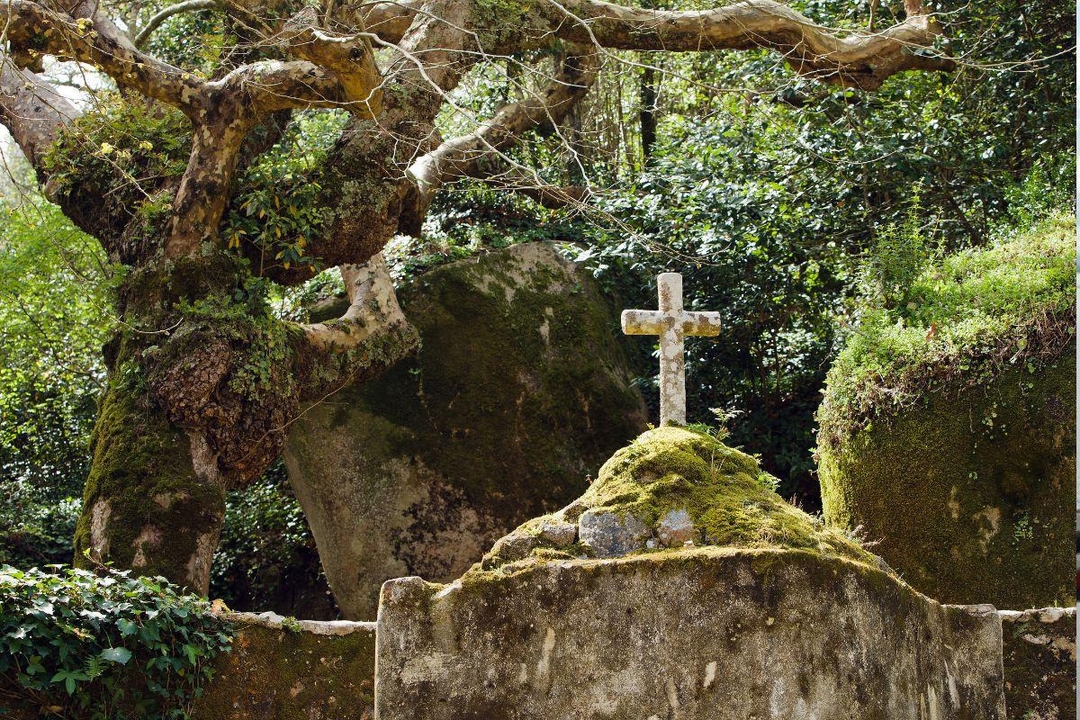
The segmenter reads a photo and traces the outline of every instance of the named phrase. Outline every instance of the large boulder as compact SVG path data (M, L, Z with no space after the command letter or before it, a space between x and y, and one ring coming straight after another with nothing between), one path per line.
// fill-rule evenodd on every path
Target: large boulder
M910 589L867 551L776 497L754 459L703 435L672 427L649 432L611 458L584 497L559 512L527 523L505 538L463 578L445 587L406 577L384 584L377 626L376 711L382 720L574 718L673 718L711 720L776 718L1003 719L1001 621L992 607L946 607Z
M1072 604L1074 591L1074 521L1076 463L1075 222L1062 220L988 249L962 253L927 271L913 283L902 307L864 323L830 372L826 394L819 413L818 461L826 521L847 530L860 529L882 557L918 590L948 603L990 603L1008 609Z
M578 495L608 455L644 428L644 408L615 335L617 318L588 275L545 244L527 244L438 268L399 290L400 304L423 338L419 353L377 380L340 391L304 412L291 428L284 455L289 476L312 529L334 595L346 618L374 618L380 585L388 578L419 574L437 581L459 576L501 535L526 519L559 507Z

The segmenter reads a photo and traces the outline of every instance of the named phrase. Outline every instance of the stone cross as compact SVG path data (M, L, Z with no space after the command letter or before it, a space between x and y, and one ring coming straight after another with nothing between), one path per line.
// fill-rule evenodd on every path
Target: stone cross
M720 314L716 312L688 312L683 310L682 289L682 276L677 273L663 273L658 276L659 311L623 310L621 317L622 331L629 335L658 335L660 339L660 425L686 425L686 409L684 354L684 336L717 336L720 331Z

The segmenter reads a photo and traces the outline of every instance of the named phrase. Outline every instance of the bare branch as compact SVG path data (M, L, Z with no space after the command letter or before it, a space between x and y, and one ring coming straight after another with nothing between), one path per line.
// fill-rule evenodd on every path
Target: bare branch
M518 142L522 134L541 125L557 125L588 91L595 81L599 65L596 52L590 47L578 55L568 56L562 63L558 74L548 85L542 94L503 107L489 120L485 122L474 132L442 143L436 150L417 159L407 171L419 188L417 216L422 217L434 193L448 180L466 177L483 178L491 173L491 163L501 158L501 152ZM537 196L551 202L559 194L552 191ZM534 182L529 182L525 187L539 188Z
M165 20L175 15L187 12L217 8L216 0L186 0L165 8L153 16L142 29L138 31L133 41L135 46L141 48L149 38Z
M73 105L54 90L52 86L33 73L18 69L6 55L0 52L0 122L9 129L16 142L33 167L40 170L43 154L56 140L62 128L80 115Z
M748 0L708 11L674 11L631 8L596 0L546 0L552 4L544 11L551 26L547 30L562 39L582 43L592 42L606 48L619 49L683 51L736 50L763 48L778 50L797 73L828 82L871 90L895 73L910 69L950 71L955 65L950 59L917 52L931 46L941 32L933 18L923 12L912 12L904 22L878 33L857 32L841 37L775 0ZM538 27L529 33L532 48L548 41ZM919 7L918 0L908 0L912 9Z

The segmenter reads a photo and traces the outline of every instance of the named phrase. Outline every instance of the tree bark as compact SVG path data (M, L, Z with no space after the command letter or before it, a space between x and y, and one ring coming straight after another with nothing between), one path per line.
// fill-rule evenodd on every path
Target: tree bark
M136 574L162 576L192 592L207 595L212 559L225 518L225 480L205 439L196 432L186 433L171 423L163 410L147 404L145 394L127 374L132 370L126 364L114 369L94 432L93 449L94 459L84 493L84 503L75 538L75 566L87 567L103 564L132 569Z

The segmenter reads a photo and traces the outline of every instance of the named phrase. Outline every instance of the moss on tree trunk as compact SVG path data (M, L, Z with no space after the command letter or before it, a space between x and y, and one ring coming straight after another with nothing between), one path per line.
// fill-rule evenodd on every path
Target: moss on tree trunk
M124 365L112 378L95 427L93 445L94 459L84 493L84 508L75 535L75 563L84 567L98 562L135 570L139 574L160 575L195 592L207 593L211 558L224 522L225 488L221 475L213 463L196 469L197 447L184 431L169 423L163 411L146 404L144 392L123 374L132 366Z

